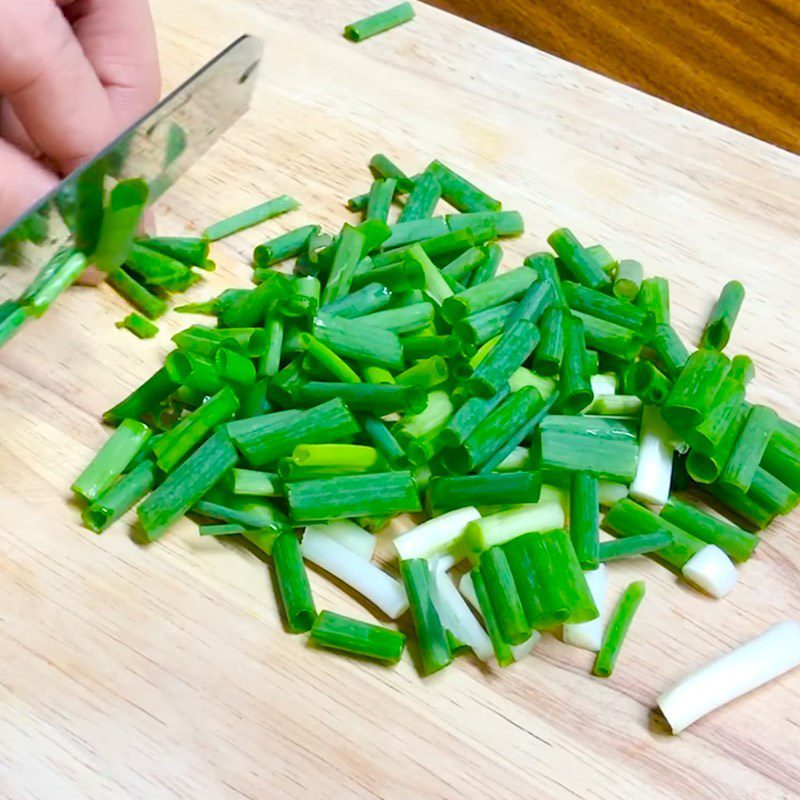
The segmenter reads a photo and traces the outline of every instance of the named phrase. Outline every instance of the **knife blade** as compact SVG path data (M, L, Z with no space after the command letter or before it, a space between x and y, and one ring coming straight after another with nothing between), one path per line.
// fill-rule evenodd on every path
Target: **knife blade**
M221 52L89 162L66 178L46 197L12 224L0 232L0 309L21 296L57 252L76 245L75 222L81 177L103 172L106 187L122 179L141 178L149 184L149 205L158 198L196 162L249 107L264 49L263 41L251 36L242 36Z

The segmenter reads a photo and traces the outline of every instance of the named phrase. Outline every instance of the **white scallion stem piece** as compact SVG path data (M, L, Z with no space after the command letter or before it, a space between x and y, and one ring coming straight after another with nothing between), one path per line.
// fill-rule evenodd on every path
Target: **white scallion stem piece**
M595 398L602 396L616 395L618 387L618 380L616 375L601 373L590 376L591 387Z
M401 559L405 560L420 558L428 560L452 552L457 546L465 528L469 523L480 518L478 510L473 507L466 507L446 513L423 523L395 539L394 544Z
M493 648L488 635L467 604L443 566L441 559L432 570L433 584L432 598L443 625L452 632L455 637L470 647L478 658L485 662L491 660L494 656Z
M601 648L605 623L604 619L606 607L607 571L605 565L601 564L597 570L583 572L592 596L600 615L595 619L588 622L575 624L564 624L563 629L563 640L567 644L594 652L598 652Z
M733 562L725 552L715 545L708 545L693 556L683 567L681 571L686 580L716 598L724 597L733 589L738 580L738 573Z
M787 621L773 626L764 633L689 675L659 697L657 703L675 734L679 733L691 724L713 710L795 668L800 665L800 623L796 621Z
M481 621L484 622L483 616L474 586L471 573L467 572L462 577L459 583L458 590L473 608ZM530 654L536 643L541 639L541 634L537 631L533 631L530 637L526 640L517 645L511 646L511 652L515 662Z
M301 552L305 558L333 575L354 589L379 608L391 618L395 619L402 615L408 607L408 601L403 584L325 534L316 533L311 529L307 529L302 539Z
M536 504L524 505L484 517L469 524L464 532L465 539L474 551L481 552L496 545L501 544L525 533L550 531L564 527L566 519L563 507L556 502L541 502Z
M358 555L368 561L372 560L377 544L377 538L367 530L348 520L341 520L323 524L316 524L310 526L305 530L313 535L324 534Z
M630 489L630 497L648 504L660 506L668 502L670 492L674 451L674 435L670 426L664 421L659 408L655 406L646 406L643 411L640 438L639 456L636 475Z
M521 469L526 465L529 459L529 450L524 447L517 447L496 467L496 471L511 471Z
M549 399L555 389L556 384L553 379L541 376L524 367L520 367L513 373L509 379L509 386L512 393L517 391L522 388L529 386L536 388L545 400Z
M629 488L624 484L603 480L598 481L598 497L600 505L607 507L612 506L629 495Z

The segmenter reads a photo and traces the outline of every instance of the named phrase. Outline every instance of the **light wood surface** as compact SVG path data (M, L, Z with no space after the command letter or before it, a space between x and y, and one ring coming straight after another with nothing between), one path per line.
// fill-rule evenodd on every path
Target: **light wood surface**
M614 592L635 576L647 579L649 591L612 679L590 678L591 655L547 637L531 657L505 671L483 671L467 658L432 679L420 680L408 658L392 671L311 650L281 628L267 565L251 553L224 542L200 540L189 521L146 550L134 544L121 524L99 538L81 529L67 486L108 434L97 422L102 411L155 369L184 318L170 316L156 342L140 343L112 326L126 311L112 292L75 288L43 321L30 327L0 354L0 796L11 800L143 798L503 798L636 800L794 798L800 790L800 673L791 674L700 722L680 737L670 737L650 718L655 696L687 672L781 619L800 616L800 538L797 515L773 526L730 598L718 602L700 596L648 561L613 569ZM303 210L217 247L220 269L192 294L199 299L247 279L246 253L263 237L313 219L333 230L347 217L339 201L367 186L366 162L373 152L384 150L413 172L438 155L526 214L528 234L507 248L510 264L543 245L548 231L561 224L671 279L676 327L693 342L719 287L736 276L750 291L734 337L734 349L752 354L760 370L751 394L797 422L800 418L796 333L800 328L800 277L797 270L800 161L794 156L420 4L416 23L356 47L338 36L343 24L385 5L377 0L257 2L246 0L155 0L154 5L167 87L172 87L237 34L247 31L266 37L270 52L253 111L183 179L162 205L162 233L189 231L268 196L287 192L305 201ZM370 619L369 613L324 578L312 576L319 605Z

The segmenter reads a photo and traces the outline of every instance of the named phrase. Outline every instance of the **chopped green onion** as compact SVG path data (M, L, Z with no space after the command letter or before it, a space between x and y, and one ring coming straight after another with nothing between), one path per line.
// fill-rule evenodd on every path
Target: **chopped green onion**
M359 321L382 328L398 335L415 332L426 328L433 322L435 308L430 302L421 302L412 304L399 308L394 308L358 317Z
M472 550L479 553L495 545L504 543L526 533L548 531L564 527L565 521L564 509L559 504L547 501L542 501L532 505L523 505L487 516L468 524L464 532L465 540Z
M795 492L800 492L800 449L791 437L780 426L773 434L768 444L761 462L762 467Z
M80 277L87 265L87 259L84 253L73 251L66 251L63 259L58 268L30 299L25 303L26 314L39 319L59 296Z
M486 257L485 251L479 247L473 247L465 251L444 267L441 271L444 276L461 284L466 284L476 267L482 264Z
M438 161L434 161L427 167L427 172L437 179L441 186L443 199L462 212L500 211L501 203L494 199L447 166Z
M427 170L416 182L414 188L410 193L403 209L399 217L399 222L407 222L415 220L426 219L432 217L442 194L442 189L438 180Z
M410 21L414 18L414 11L410 2L404 2L399 5L360 20L345 27L344 35L349 41L359 42Z
M650 342L659 363L667 377L673 381L678 377L688 361L689 355L688 351L675 330L671 325L663 324L656 326L656 331Z
M498 343L489 354L475 369L467 384L469 390L482 397L488 398L497 393L508 381L511 376L529 357L539 342L539 333L536 327L525 321L520 321L512 328L505 331Z
M583 322L587 347L627 361L633 360L641 350L644 340L638 332L614 323L574 310L573 315Z
M722 350L726 347L730 339L732 329L743 303L745 291L743 285L737 281L731 281L725 285L711 313L701 338L700 346L705 349Z
M570 489L570 515L569 526L571 541L582 570L595 570L599 563L599 531L598 518L599 506L597 478L586 472L575 472L571 474Z
M571 314L567 314L563 319L564 343L563 358L559 385L561 396L561 409L567 414L577 414L588 406L595 397L591 387L586 368L586 353L585 334L583 322Z
M158 334L159 330L157 326L139 314L131 313L123 321L115 323L115 327L128 330L140 339L148 339L153 338Z
M577 282L592 289L603 289L611 286L611 280L594 257L586 252L572 232L565 228L554 231L548 238L548 242L558 255L566 270L575 278Z
M397 190L397 181L393 178L386 179L376 179L373 183L369 193L365 211L367 220L378 220L386 223L388 218L389 212Z
M300 333L300 343L307 354L335 380L340 382L358 384L361 380L357 373L341 358L324 344L308 333Z
M641 308L650 313L653 317L657 326L671 324L669 283L662 277L653 277L642 281L636 303Z
M299 208L300 204L294 199L284 195L266 202L209 226L203 233L205 239L212 242L225 238L235 233L259 224L265 221Z
M299 255L307 250L309 241L312 236L320 232L320 227L316 225L305 225L274 238L255 248L253 255L253 260L255 268L267 268Z
M283 533L275 541L272 548L273 561L280 595L285 613L289 631L293 633L307 632L311 630L317 614L308 578L297 537L291 533Z
M280 496L282 492L278 485L278 477L275 473L271 473L245 469L235 468L229 473L227 486L233 494L242 495L273 497Z
M594 674L601 677L609 677L612 673L633 618L645 594L645 585L643 581L635 581L629 585L621 597L610 619L603 638L603 642L594 665Z
M565 311L559 307L551 307L545 313L540 327L541 341L534 358L533 365L536 372L545 376L554 376L560 373L564 355L565 337L564 325Z
M476 267L470 279L469 285L474 286L492 279L496 275L503 260L503 250L499 244L494 243L488 246L485 257L481 263Z
M315 405L339 398L353 411L368 411L382 416L393 412L418 413L425 409L426 396L422 387L412 385L408 386L387 384L316 382L305 383L299 390L295 401L301 405Z
M194 237L153 237L149 238L136 240L138 244L177 260L188 266L194 266L205 269L209 253L209 243L207 239Z
M642 502L659 506L664 505L669 500L672 478L674 449L674 433L664 420L660 410L657 406L646 406L643 412L639 440L639 456L635 476L630 486L630 496Z
M372 282L349 294L323 306L320 310L325 315L333 317L339 316L350 319L367 315L380 310L386 306L391 301L391 293L387 286Z
M472 589L480 612L486 626L496 659L501 667L507 666L514 660L510 646L503 638L500 626L479 568L475 567L470 573L465 574L461 584L462 593L468 592L468 587Z
M347 295L355 275L355 271L361 259L365 243L364 233L357 228L346 224L343 228L340 240L336 248L334 259L326 285L321 297L322 304L326 305Z
M465 529L468 524L480 518L479 512L473 506L465 506L429 520L394 539L393 543L401 560L420 559L430 559L449 555L462 556Z
M481 553L480 558L480 573L496 618L502 639L511 645L521 643L529 637L531 632L505 551L501 547L495 546Z
M110 273L122 266L130 250L143 213L147 205L149 193L149 189L146 182L140 179L132 179L119 182L111 191L108 203L104 211L97 246L91 256L91 260L94 266L103 271Z
M453 404L447 393L439 390L434 390L428 394L426 405L420 412L412 412L412 415L402 417L398 423L395 432L400 438L411 439L425 435L444 426L453 414ZM419 387L406 387L416 391Z
M447 219L441 216L398 223L391 227L391 235L382 245L383 250L388 250L412 244L437 237L441 237L450 232Z
M88 528L96 533L102 533L148 494L155 484L156 476L156 466L149 460L144 460L126 474L121 476L107 489L95 499L82 513L82 521Z
M536 271L527 267L521 267L515 270L495 277L490 280L465 290L456 295L445 300L442 307L442 314L448 322L453 323L479 311L503 304L518 297L524 293L536 279Z
M256 369L251 359L225 347L221 347L215 352L214 365L220 377L230 382L244 386L250 386L256 383Z
M162 367L152 376L121 402L104 413L103 417L104 421L110 424L119 423L128 418L135 419L140 419L154 410L175 391L179 388L179 384L171 379L166 368Z
M756 472L769 442L778 425L778 417L774 410L764 406L756 405L751 408L734 445L733 449L720 477L721 481L744 492L749 490Z
M632 330L647 338L651 336L655 329L652 314L628 302L616 299L600 292L569 281L563 281L562 286L565 298L570 308L575 311L582 312L597 318Z
M633 364L627 372L626 381L630 382L630 391L639 397L644 402L649 404L660 405L664 403L672 389L672 383L651 361L641 360Z
M701 350L692 354L676 379L671 392L663 406L664 419L674 427L679 429L694 428L708 413L712 407L714 399L728 373L730 366L729 360L723 355L714 351Z
M309 639L314 645L327 649L335 650L391 664L397 663L400 659L405 647L406 638L404 634L387 628L363 622L332 612L324 610L316 618L309 634Z
M433 477L427 489L427 505L431 510L439 512L462 508L469 505L483 506L527 504L535 504L540 498L542 479L539 473L522 471L518 472L484 474L478 475Z
M448 363L440 356L431 356L430 358L419 361L411 367L396 376L397 383L401 385L413 385L422 387L426 389L430 389L447 381L449 374Z
M357 321L324 315L316 317L313 327L313 333L316 338L340 356L364 363L384 367L391 370L401 368L403 364L402 348L396 335L390 331L373 326L368 336L364 335L363 325Z
M640 262L629 259L624 259L619 261L613 287L613 293L618 299L633 302L637 299L643 279L643 268Z
M602 564L611 561L625 559L639 555L656 553L673 544L673 537L668 531L656 531L651 533L636 535L616 540L601 542L599 548L599 557Z
M377 154L369 161L369 168L374 177L387 179L392 178L397 181L398 190L404 193L408 193L414 189L415 182L410 178L386 156L382 154Z
M192 513L223 521L230 524L238 524L247 528L280 533L289 529L289 520L272 502L265 499L235 495L221 485L216 486L193 505Z

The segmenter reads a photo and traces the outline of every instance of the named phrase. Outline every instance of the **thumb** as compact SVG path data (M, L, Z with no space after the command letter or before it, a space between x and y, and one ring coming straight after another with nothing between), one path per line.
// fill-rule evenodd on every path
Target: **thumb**
M0 229L5 228L24 212L31 208L58 184L58 178L29 156L21 152L0 138L0 203Z

